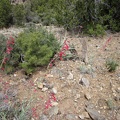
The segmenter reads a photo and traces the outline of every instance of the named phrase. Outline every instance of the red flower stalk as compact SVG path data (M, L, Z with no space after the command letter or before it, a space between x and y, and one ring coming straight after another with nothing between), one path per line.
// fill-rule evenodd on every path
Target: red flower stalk
M107 41L106 40L104 47L103 45L103 49L104 51L106 47L112 38L113 37L109 37Z
M3 63L5 65L8 60L9 59L5 57L10 54L12 53L10 52L14 49L13 48L12 46L16 43L14 43L14 38L11 36L10 36L6 43L6 49L3 60L1 64L0 69L4 71Z
M67 55L65 53L68 49L69 51L69 41L67 40L65 40L61 49L55 57L54 55L54 57L50 62L48 66L48 67L52 67L54 64L56 59L57 60L58 59L63 60L63 56Z
M48 108L52 107L52 101L57 101L57 100L54 93L52 93L51 92L50 97L46 103L45 101L45 109L50 109Z

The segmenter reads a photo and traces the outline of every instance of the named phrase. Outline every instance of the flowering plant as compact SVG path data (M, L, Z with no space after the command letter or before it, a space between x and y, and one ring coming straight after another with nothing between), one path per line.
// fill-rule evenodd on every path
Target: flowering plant
M66 51L68 51L70 47L69 45L69 41L67 40L65 40L60 50L53 58L50 62L48 66L48 68L53 66L54 65L56 60L61 59L59 60L63 60L63 57L66 56Z
M4 71L5 67L5 66L9 60L9 57L13 49L13 47L15 43L14 44L14 39L11 35L6 42L6 48L3 54L4 54L4 56L0 66L0 69Z

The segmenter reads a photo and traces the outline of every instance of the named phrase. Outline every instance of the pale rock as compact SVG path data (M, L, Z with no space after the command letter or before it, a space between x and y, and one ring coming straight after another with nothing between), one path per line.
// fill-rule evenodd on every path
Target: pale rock
M57 106L58 104L58 102L51 102L52 106Z
M75 99L79 99L80 98L80 94L76 94Z
M52 88L52 91L50 91L54 94L57 94L57 88Z
M119 93L120 93L120 87L118 87L116 91Z
M37 82L37 86L39 89L43 89L43 83L39 82Z
M14 74L14 77L18 76L16 75L18 74Z
M73 80L73 75L70 71L69 74L67 78L69 80Z
M86 119L90 118L89 114L87 112L83 112L80 116L79 114L79 118L83 120L86 118Z
M84 115L79 115L79 118L82 120L84 120L85 116L84 118Z
M85 96L86 99L89 100L91 99L91 95L88 93L86 93Z
M90 84L88 79L84 78L82 78L79 83L87 87L88 88Z
M42 92L44 92L48 90L48 88L44 87L43 89L42 87Z
M51 74L47 74L46 77L51 78L53 78L53 75Z
M105 120L105 117L101 115L100 114L98 111L93 108L91 108L87 107L86 110L90 116L93 120Z

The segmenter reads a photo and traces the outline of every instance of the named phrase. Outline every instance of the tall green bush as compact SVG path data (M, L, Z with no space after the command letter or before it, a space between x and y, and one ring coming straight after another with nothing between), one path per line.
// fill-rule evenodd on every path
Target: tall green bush
M24 5L20 4L16 4L18 5L13 5L12 8L13 21L13 25L14 24L18 26L20 26L24 25L25 21L25 10Z
M8 27L11 22L11 5L9 0L0 0L0 28L4 27Z
M104 0L102 5L100 9L101 9L100 17L100 21L101 21L103 25L107 25L107 28L112 30L113 31L120 31L120 21L119 23L120 19L120 1L118 0Z
M37 12L40 17L42 22L47 25L51 24L55 24L64 26L66 29L71 30L81 25L84 27L83 31L90 31L90 29L92 29L96 28L96 25L100 25L103 30L105 26L106 27L114 31L119 31L120 29L120 22L119 24L120 13L119 0L113 0L115 1L107 0L99 0L101 1L95 0L61 0L57 1L53 0L37 0L34 2L31 0L32 2L32 11ZM101 34L99 31L97 34Z

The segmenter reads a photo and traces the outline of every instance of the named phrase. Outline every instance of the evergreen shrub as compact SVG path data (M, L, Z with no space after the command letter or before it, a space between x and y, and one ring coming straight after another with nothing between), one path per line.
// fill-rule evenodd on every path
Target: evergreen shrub
M17 47L18 45L20 49L20 53L21 53L23 57L22 59L23 59L22 63L20 63L20 66L24 69L27 74L31 74L35 69L35 68L40 66L44 66L48 65L48 64L50 60L57 51L58 49L59 51L60 46L58 42L54 36L53 34L47 32L45 29L41 28L39 30L31 29L30 31L26 31L26 32L20 34L17 39L16 41Z
M8 27L11 22L11 11L12 7L9 0L0 0L0 28L7 27Z
M13 5L12 8L13 24L14 24L18 26L23 26L26 20L25 17L25 12L26 14L25 10L24 5L20 4L16 4L18 5Z

